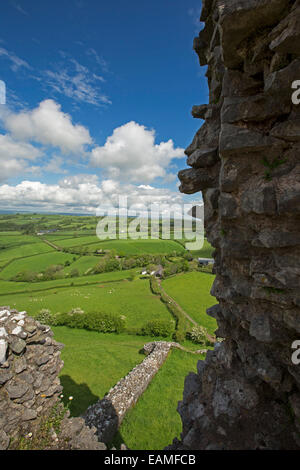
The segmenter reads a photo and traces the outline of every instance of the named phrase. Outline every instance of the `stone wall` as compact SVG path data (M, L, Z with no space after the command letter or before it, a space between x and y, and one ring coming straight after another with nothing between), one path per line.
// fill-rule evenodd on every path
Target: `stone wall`
M180 441L175 440L170 448L185 449L300 449L300 365L292 365L292 342L300 338L300 106L292 103L293 82L300 79L300 0L203 0L201 19L205 26L193 43L201 66L208 65L209 104L193 106L192 115L205 121L186 151L187 163L191 168L180 171L181 192L191 194L202 191L205 204L205 227L209 242L214 246L215 270L216 278L211 292L220 303L207 311L218 323L217 336L227 339L208 353L205 361L198 361L198 374L191 374L186 378L183 399L178 408L184 426Z
M64 364L59 355L63 345L53 340L53 333L49 327L41 324L30 317L24 312L19 312L8 307L0 307L0 450L4 450L18 442L21 437L30 435L34 442L40 431L41 424L52 412L55 406L62 406L60 399L62 388L58 375ZM86 428L83 418L68 418L68 411L61 423L61 432L58 436L53 429L51 440L47 444L50 448L67 449L106 449L104 445L99 443L95 435L95 429Z
M162 342L147 343L144 347L144 351L148 354L142 363L137 365L127 376L119 381L108 393L104 398L88 408L84 415L85 421L88 426L96 426L98 438L101 442L110 443L122 422L127 411L136 403L138 399L144 392L153 378L167 358L170 350L177 343Z
M131 407L135 405L139 398L145 391L156 374L167 358L171 349L175 348L195 354L205 354L208 350L189 351L176 342L170 342L160 341L145 344L143 349L147 356L144 360L133 369L126 377L121 379L108 393L103 399L90 406L84 415L85 421L87 425L96 427L98 438L101 442L110 443L122 422L126 413Z

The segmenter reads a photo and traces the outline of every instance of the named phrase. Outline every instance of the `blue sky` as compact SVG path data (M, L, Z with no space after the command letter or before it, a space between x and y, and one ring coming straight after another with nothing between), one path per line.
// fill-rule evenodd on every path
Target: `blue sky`
M6 105L0 105L0 208L71 212L94 212L97 206L116 203L118 195L127 195L131 204L182 202L182 196L178 190L177 172L186 166L183 151L190 143L201 122L192 118L190 114L192 105L208 102L208 94L204 68L200 68L197 56L192 49L193 39L201 28L200 18L201 1L166 0L140 1L113 0L109 2L100 0L7 0L1 4L0 30L0 80L5 81L7 92Z

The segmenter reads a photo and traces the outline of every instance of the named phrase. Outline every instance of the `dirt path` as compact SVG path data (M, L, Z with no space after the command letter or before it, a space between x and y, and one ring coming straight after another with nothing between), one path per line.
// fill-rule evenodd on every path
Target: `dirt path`
M194 326L198 326L198 323L187 314L182 308L173 298L168 295L164 289L161 284L161 280L159 279L157 279L159 286L162 292L169 300L171 302L178 308L181 312Z
M161 283L161 279L157 279L158 284L162 293L168 298L170 302L172 302L191 323L195 326L199 326L199 324L187 314L179 304L171 297L169 295L162 286ZM206 336L208 340L212 343L214 343L216 342L216 338L208 333L207 332Z

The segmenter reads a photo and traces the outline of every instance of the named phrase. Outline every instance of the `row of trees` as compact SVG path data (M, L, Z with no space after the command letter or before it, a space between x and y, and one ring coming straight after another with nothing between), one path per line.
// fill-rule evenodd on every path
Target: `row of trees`
M85 274L99 274L107 272L126 270L130 270L136 268L146 269L148 273L156 271L159 265L163 267L163 277L168 277L178 273L198 269L197 262L191 257L190 253L181 254L174 257L167 255L161 255L147 254L123 257L115 256L114 251L102 256L96 265L88 270ZM60 264L51 265L44 270L40 272L29 270L23 270L11 278L12 281L23 282L36 282L78 277L83 274L75 267L66 271L65 268L71 266L79 258L74 256L72 261L66 261L64 265Z

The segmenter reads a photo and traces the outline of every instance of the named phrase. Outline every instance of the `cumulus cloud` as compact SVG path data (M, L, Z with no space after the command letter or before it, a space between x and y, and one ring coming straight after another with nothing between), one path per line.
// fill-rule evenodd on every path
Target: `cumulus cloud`
M2 202L6 207L14 209L37 209L46 211L77 212L87 212L96 214L97 210L102 207L118 207L120 196L128 195L128 207L134 207L138 210L141 207L150 207L151 204L169 204L180 203L183 197L178 193L165 189L151 187L147 185L136 186L131 184L121 185L111 180L105 180L99 183L97 176L93 175L75 175L77 176L66 177L56 184L46 184L36 181L24 181L15 186L5 184L0 187L0 198Z
M54 155L47 164L44 168L45 171L56 174L63 174L67 173L67 170L63 169L62 166L64 163L64 161L62 157Z
M79 124L73 125L71 116L61 111L61 106L52 100L48 99L40 103L39 106L31 111L24 111L16 114L10 113L3 117L6 129L12 134L14 138L25 141L34 141L38 143L55 147L59 147L64 154L80 154L84 152L85 146L92 143L92 139L87 128Z
M0 134L0 182L2 182L9 178L25 172L31 171L33 169L28 165L28 161L32 161L36 159L41 156L41 151L28 143L20 142L15 141L11 136L7 135Z
M181 148L175 148L172 140L155 144L155 131L147 129L146 127L132 121L115 129L110 137L108 137L104 146L94 148L91 153L91 164L95 167L102 168L110 179L117 180L148 183L159 177L166 177L167 173L166 170L173 158L182 158L185 151Z

